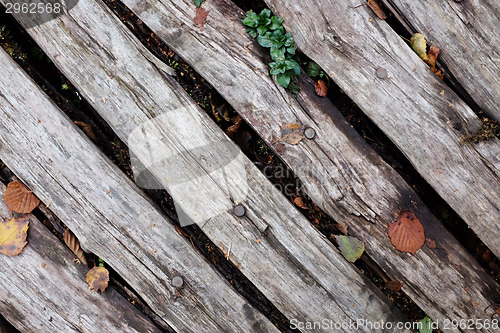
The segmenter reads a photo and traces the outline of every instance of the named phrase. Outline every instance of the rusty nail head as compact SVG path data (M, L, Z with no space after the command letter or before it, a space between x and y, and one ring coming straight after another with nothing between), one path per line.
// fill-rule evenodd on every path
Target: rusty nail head
M172 280L171 282L172 286L173 286L178 289L179 287L180 289L183 285L183 279L179 276L175 276Z
M310 127L306 128L306 129L304 133L306 138L309 139L313 139L315 137L316 133L314 129Z
M381 79L385 79L387 77L387 73L388 74L386 69L382 68L378 68L376 71L376 76Z
M238 217L243 217L245 215L246 211L245 207L243 205L239 204L233 208L233 213Z

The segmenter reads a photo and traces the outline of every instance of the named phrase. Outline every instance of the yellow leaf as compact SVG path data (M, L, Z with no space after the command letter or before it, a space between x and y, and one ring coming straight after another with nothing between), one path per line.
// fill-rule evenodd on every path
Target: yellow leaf
M414 51L419 55L422 60L426 61L428 60L427 51L426 53L427 46L425 38L421 33L416 33L410 38L411 45Z
M29 219L25 218L18 221L14 218L9 221L4 221L0 222L0 252L5 254L9 256L12 256L20 254L27 243L26 239L27 237L27 231L29 227Z
M92 291L98 291L100 290L102 294L106 288L107 288L109 280L109 272L106 268L102 267L94 267L87 273L86 277L86 281Z

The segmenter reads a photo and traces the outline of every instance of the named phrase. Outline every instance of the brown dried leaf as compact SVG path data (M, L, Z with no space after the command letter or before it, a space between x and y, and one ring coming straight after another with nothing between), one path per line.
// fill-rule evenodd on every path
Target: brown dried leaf
M237 115L233 120L234 124L231 126L226 130L226 134L232 139L233 139L236 133L237 133L243 122L243 120L240 115Z
M5 201L10 211L12 211L23 214L29 213L39 205L40 201L26 186L16 181L12 181L14 182L9 183L5 192Z
M326 97L328 92L328 88L324 80L318 80L315 84L315 90L317 95L321 97Z
M388 17L387 16L379 4L376 0L368 0L368 5L377 16L379 19L384 20Z
M196 15L194 19L194 23L200 27L200 31L203 31L204 29L204 25L206 21L208 15L210 11L204 9L200 7L199 7L197 8L196 9Z
M433 45L432 45L429 50L427 57L427 61L426 59L425 61L429 66L432 71L439 77L443 80L444 76L440 70L436 69L436 61L438 56L440 52L440 50L437 46Z
M82 128L82 129L87 135L89 137L95 142L98 142L98 140L93 128L90 124L84 122L78 121L74 121L74 123Z
M281 127L281 136L282 134L281 140L292 145L296 145L297 144L303 139L304 139L304 133L305 127L301 125L297 124L293 124L289 123L290 124L286 124Z
M424 227L414 213L410 209L402 212L397 221L389 225L388 232L391 242L399 251L411 253L415 255L415 252L423 246L425 239Z
M13 218L9 221L0 221L0 252L5 254L9 256L14 256L20 254L26 245L27 231L29 227L29 218L24 218L17 220Z
M304 205L303 198L301 197L296 197L293 201L294 204L303 209L308 209L308 207Z
M394 292L397 292L401 290L403 283L402 283L398 281L390 281L386 283L386 288Z
M64 231L63 238L65 243L70 249L84 265L88 266L84 253L80 246L80 242L79 241L74 234L73 234L66 227L65 233Z
M86 277L86 281L92 291L96 291L96 292L100 290L102 294L106 288L107 288L109 280L109 272L106 268L102 267L94 267L87 273Z

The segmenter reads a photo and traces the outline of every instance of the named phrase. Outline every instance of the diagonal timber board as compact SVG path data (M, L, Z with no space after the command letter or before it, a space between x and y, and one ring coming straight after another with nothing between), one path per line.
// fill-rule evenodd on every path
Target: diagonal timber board
M375 153L366 145L329 101L316 97L310 83L301 78L302 91L296 100L278 86L269 78L260 47L249 37L240 21L244 14L229 1L218 0L205 2L202 7L210 11L203 32L192 21L196 11L190 0L133 1L125 0L125 4L162 39L197 70L233 106L270 146L279 138L281 125L288 123L301 123L316 130L315 140L304 140L297 146L285 146L284 152L277 153L301 180L308 195L333 218L348 225L351 234L365 241L369 255L395 280L404 281L403 288L422 309L434 319L473 318L483 316L484 308L497 300L498 286L429 211L409 185ZM437 249L422 248L415 257L401 254L393 248L387 236L387 224L397 219L399 207L415 211L424 224L427 237L437 241Z
M28 77L2 49L0 53L0 61L2 70L0 100L0 158L78 237L82 246L99 256L124 278L154 311L176 331L195 332L234 331L251 331L257 328L271 332L276 331L273 325L237 293L192 247L191 243L178 234L173 225L155 208L135 185L80 132L76 127ZM185 285L178 295L171 283L174 276L182 276Z
M28 243L20 255L10 257L0 253L0 311L5 318L20 331L31 332L113 332L157 333L161 332L148 319L112 288L107 288L104 294L91 293L84 279L89 269L81 264L75 264L72 252L44 227L40 221L30 214L29 219ZM11 219L13 214L9 212L4 200L5 185L0 184L0 219Z
M449 71L467 91L484 112L495 119L500 120L500 28L500 2L493 0L448 1L402 0L382 0L384 4L390 5L415 32L420 32L424 34L430 44L438 46L441 51L438 60L444 63Z
M394 31L384 21L373 19L369 8L348 8L358 5L355 0L331 1L327 0L301 1L296 0L284 2L269 0L265 1L277 15L284 16L286 28L293 33L298 47L325 70L346 93L395 144L406 156L421 175L436 191L467 223L481 239L496 255L500 256L500 224L496 223L500 214L500 141L496 139L475 145L463 144L460 139L468 132L473 132L480 127L481 122L468 106L435 75L430 71L428 67ZM386 79L378 79L375 73L378 68L384 68L387 72Z
M247 211L246 216L238 220L231 212L225 211L199 225L216 245L221 248L254 285L288 317L303 320L317 321L326 318L332 318L340 322L348 322L359 318L374 321L400 321L404 319L400 312L367 280L350 264L344 260L331 243L315 230L308 222L267 180L248 159L242 157L248 189L243 201ZM146 51L101 2L82 1L66 15L40 26L27 30L30 34L122 139L127 140L129 135L145 124L151 124L152 120L160 120L144 132L147 136L158 130L162 136L160 141L169 143L161 148L177 151L191 151L204 145L212 148L218 143L233 149L237 149L216 125L190 99L174 80L143 55ZM196 206L201 202L207 210L220 203L232 207L231 196L220 196L226 193L237 195L243 185L236 170L229 169L225 180L228 184L224 187L218 181L216 173L209 173L215 180L206 187L193 189L209 196L210 201L194 192L184 191L184 196L176 198ZM178 158L189 178L198 178L202 162L185 153ZM154 170L160 180L168 182L170 178L159 174L162 170ZM206 148L207 161L218 153ZM26 24L21 17L17 17L21 24ZM127 280L127 275L121 271L123 277ZM84 244L91 243L90 237ZM360 328L366 332L370 328ZM171 112L176 108L182 111Z

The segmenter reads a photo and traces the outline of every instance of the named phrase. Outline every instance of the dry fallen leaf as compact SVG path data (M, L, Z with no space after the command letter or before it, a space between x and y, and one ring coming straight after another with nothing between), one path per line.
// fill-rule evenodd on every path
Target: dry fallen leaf
M324 80L318 80L315 84L315 90L317 95L321 97L325 97L327 96L328 88Z
M17 220L13 218L9 221L0 221L0 252L5 254L9 256L12 256L20 254L26 245L27 231L29 227L29 219L25 218Z
M400 215L396 222L390 224L388 230L388 235L390 238L392 243L399 251L411 253L415 255L415 252L423 246L425 239L424 227L414 213L410 210L406 210Z
M339 246L340 251L346 260L352 263L359 259L365 250L365 246L363 242L353 237L340 235L336 235L335 238Z
M87 135L89 137L96 143L98 142L98 139L91 125L87 123L79 121L74 121L74 123L82 128L82 129Z
M384 20L388 17L387 16L380 6L376 0L368 0L368 5L377 16L379 19Z
M403 283L402 283L398 281L390 281L385 284L388 289L395 292L400 291L402 287Z
M304 133L305 127L302 125L288 123L290 124L286 124L281 127L281 136L282 134L281 140L292 145L295 145L299 143L304 137Z
M439 77L443 80L444 76L443 73L435 67L437 58L440 52L440 50L437 46L433 45L432 45L429 50L427 59L425 62L429 65L431 70Z
M81 249L79 240L77 239L75 235L73 235L70 230L66 228L63 237L65 243L70 249L84 265L88 266L83 250Z
M226 130L226 134L231 138L233 139L236 133L237 133L243 122L242 116L238 115L233 119L234 124L231 126Z
M204 25L206 21L208 15L210 11L204 9L200 7L199 7L197 8L196 9L196 15L194 19L194 23L200 27L200 31L203 31L204 29Z
M435 249L436 247L436 241L428 238L427 237L426 242L428 247L432 249Z
M86 281L89 287L92 291L98 291L100 290L102 294L106 288L107 288L109 280L109 272L106 268L102 267L94 267L87 273L86 277Z
M293 201L294 204L299 207L303 209L308 209L307 206L304 205L303 198L301 197L296 197Z
M5 201L10 211L12 211L23 214L29 213L39 205L40 201L26 186L16 181L12 181L14 182L9 183L5 192Z

